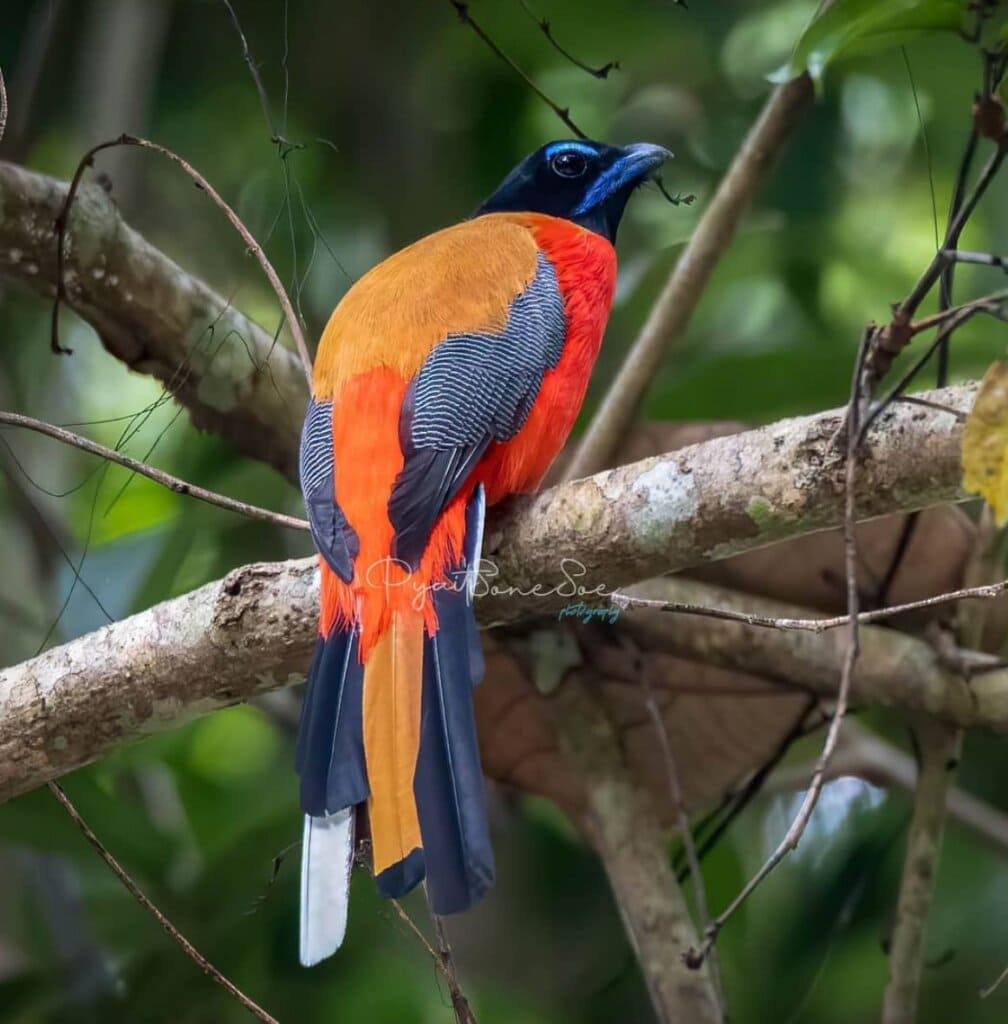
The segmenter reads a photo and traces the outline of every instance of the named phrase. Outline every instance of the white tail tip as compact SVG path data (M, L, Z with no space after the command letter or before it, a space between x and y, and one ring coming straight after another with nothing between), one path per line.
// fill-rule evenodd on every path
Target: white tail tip
M337 951L343 942L346 930L354 832L354 807L323 817L305 816L301 872L300 930L300 963L306 967L313 966Z

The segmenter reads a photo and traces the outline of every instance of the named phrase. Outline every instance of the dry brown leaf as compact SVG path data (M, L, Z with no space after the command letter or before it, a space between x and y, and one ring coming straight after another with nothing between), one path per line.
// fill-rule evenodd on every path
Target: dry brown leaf
M711 805L769 759L805 713L809 698L780 688L759 677L649 651L629 651L619 625L595 629L592 674L603 679L600 691L624 745L627 761L653 795L664 822L674 821L665 758L634 660L641 656L668 736L686 806L692 812ZM485 634L488 680L475 692L484 768L490 777L520 790L547 796L578 821L584 804L579 780L560 750L552 718L555 702L536 689L519 646L503 634ZM739 590L829 612L844 610L843 547L840 531L826 531L704 566L689 575ZM932 509L919 515L887 597L893 603L909 601L959 586L974 534L973 523L957 508ZM744 429L739 423L643 423L619 455L621 463ZM869 597L876 594L899 546L906 516L894 516L862 524L858 529L862 589ZM949 614L942 608L931 616Z

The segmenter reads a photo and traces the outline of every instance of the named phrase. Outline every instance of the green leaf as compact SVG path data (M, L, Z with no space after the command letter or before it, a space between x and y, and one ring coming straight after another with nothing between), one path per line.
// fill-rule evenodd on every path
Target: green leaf
M838 60L876 51L894 48L920 34L960 30L965 6L962 0L837 0L824 13L812 21L798 40L789 63L770 76L772 81L785 81L806 70L818 82L826 68Z

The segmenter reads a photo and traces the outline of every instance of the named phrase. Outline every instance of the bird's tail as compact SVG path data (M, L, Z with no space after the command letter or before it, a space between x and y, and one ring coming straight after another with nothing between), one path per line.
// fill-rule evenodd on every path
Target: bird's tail
M388 897L400 897L426 877L431 908L438 914L461 912L478 900L493 883L494 869L473 706L473 688L482 676L482 657L469 595L462 589L448 588L432 595L438 618L437 632L425 637L421 616L412 621L397 613L390 628L370 656L364 671L364 741L371 792L369 807L375 875L379 892Z
M363 670L358 659L356 630L335 630L327 637L319 637L309 673L297 743L295 764L300 777L301 804L305 814L302 853L301 892L300 958L303 965L310 966L334 953L343 942L346 925L354 834L354 806L368 797L361 726Z
M486 812L484 785L473 708L473 688L483 675L483 661L470 597L463 591L450 589L434 595L440 626L435 634L424 639L421 738L414 785L423 842L428 894L432 910L439 915L460 912L474 904L494 883L494 863Z
M420 612L399 611L392 614L391 623L370 652L364 670L364 745L370 790L368 809L371 832L373 866L379 892L396 898L414 887L424 876L423 846L413 784L420 744L421 718L421 680L424 645L424 623Z
M431 591L439 628L427 636L421 612L398 610L360 664L357 628L337 629L320 640L309 676L297 748L297 766L306 821L302 868L301 962L311 964L336 951L344 936L353 832L353 805L367 801L377 888L385 897L400 897L427 877L429 899L436 914L453 913L470 907L492 885L494 871L471 691L483 674L483 663L472 604L472 567L478 555L483 510L480 492L467 510L466 559L453 573L460 584Z

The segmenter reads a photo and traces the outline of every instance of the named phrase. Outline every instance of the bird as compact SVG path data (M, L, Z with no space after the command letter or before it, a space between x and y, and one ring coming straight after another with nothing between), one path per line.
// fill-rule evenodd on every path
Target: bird
M473 606L486 508L513 494L535 491L575 425L607 323L616 281L615 236L631 193L658 174L670 151L649 142L620 146L580 139L549 142L517 164L470 218L420 239L388 257L357 280L336 306L319 340L300 448L300 482L320 569L320 613L314 658L309 670L295 753L303 821L299 960L308 967L336 952L345 936L357 806L366 805L373 873L379 894L397 899L425 879L430 910L439 915L464 911L480 899L495 881L472 693L484 670Z

